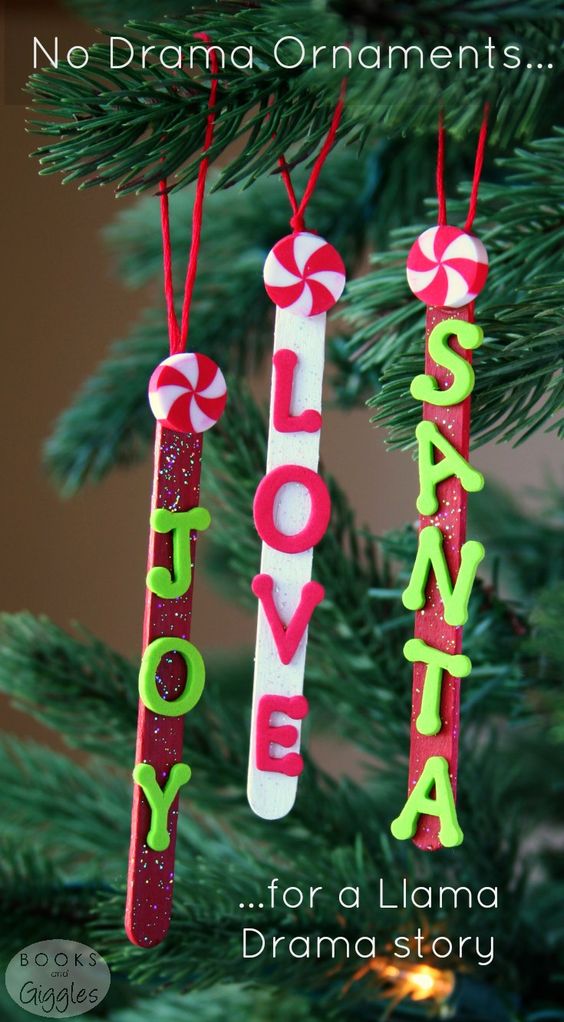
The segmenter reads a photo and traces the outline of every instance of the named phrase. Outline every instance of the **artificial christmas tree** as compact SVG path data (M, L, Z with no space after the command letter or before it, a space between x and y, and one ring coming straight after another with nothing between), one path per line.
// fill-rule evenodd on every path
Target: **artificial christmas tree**
M325 474L333 508L329 528L316 549L314 577L327 594L310 626L307 679L314 729L353 742L369 761L363 782L329 779L308 755L293 813L274 825L251 816L245 797L252 653L230 660L209 658L206 696L189 722L188 761L194 773L178 828L175 907L169 937L152 951L130 946L122 926L138 668L87 634L70 634L28 613L4 616L1 635L0 686L14 699L89 755L78 764L32 743L2 742L4 846L1 902L10 926L1 939L7 957L30 941L55 934L88 942L107 958L115 975L111 993L98 1013L118 1022L178 1019L378 1019L439 1017L488 1022L562 1020L562 861L548 837L560 833L563 701L559 691L563 565L562 496L556 486L534 513L524 513L489 480L485 492L472 496L472 510L489 555L470 601L464 650L474 665L470 684L462 683L462 731L458 802L464 820L465 844L428 855L389 836L389 824L405 797L410 672L401 654L413 624L400 599L415 557L416 535L410 524L378 539L358 524L344 492ZM266 419L244 381L268 350L272 308L261 279L265 256L287 229L286 199L276 173L281 150L292 164L297 190L304 184L347 74L347 99L336 147L311 203L312 224L344 257L350 279L329 346L332 391L344 408L368 401L393 446L412 448L420 410L408 390L422 363L421 308L404 281L410 244L437 219L432 193L437 112L442 101L451 142L446 165L447 188L471 177L476 128L485 100L491 103L491 131L475 230L490 254L490 276L477 308L486 340L476 353L472 427L473 447L486 440L521 441L542 428L561 436L563 325L561 306L564 136L555 125L559 96L555 54L563 13L558 3L507 1L486 12L480 0L464 4L298 2L157 4L80 1L80 10L132 43L189 47L194 32L206 31L225 51L253 44L253 68L221 67L211 161L217 161L191 321L201 351L230 370L228 407L206 446L206 495L215 523L208 570L250 607L260 548L250 511L266 458ZM156 61L108 70L108 40L93 46L87 67L42 71L31 78L33 129L43 131L42 169L88 185L107 183L123 192L147 191L108 232L125 280L138 285L160 277L157 183L168 176L177 221L188 222L211 82L205 69L169 71ZM154 425L146 397L147 379L166 352L166 320L159 302L112 352L61 417L46 447L46 461L57 485L68 494L145 455ZM279 889L322 887L316 905L291 908L268 886L275 877ZM299 37L309 58L285 68L272 57L278 39ZM357 885L363 889L358 909L339 905L334 892ZM448 205L452 223L464 222L469 187L461 187L460 201ZM452 66L439 69L428 58L434 47L454 53ZM441 887L462 888L457 908L435 896ZM498 887L498 908L483 908L475 894ZM395 956L396 935L412 938L409 959ZM323 43L330 57L311 67L312 48ZM296 43L288 42L283 63L296 62ZM186 240L173 238L175 261L181 260ZM511 47L519 49L521 66L510 65ZM253 957L242 958L243 928ZM431 905L413 890L431 887ZM272 938L286 938L273 957ZM495 959L484 964L493 936Z

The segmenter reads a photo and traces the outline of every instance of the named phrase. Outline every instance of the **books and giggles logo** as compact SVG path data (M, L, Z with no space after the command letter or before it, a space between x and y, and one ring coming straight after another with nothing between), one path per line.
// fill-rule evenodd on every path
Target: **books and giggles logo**
M73 941L61 939L48 939L30 945L15 954L8 965L5 975L6 988L13 1001L28 1013L48 1018L72 1018L93 1010L102 1002L108 992L111 981L110 969L102 957L89 946Z

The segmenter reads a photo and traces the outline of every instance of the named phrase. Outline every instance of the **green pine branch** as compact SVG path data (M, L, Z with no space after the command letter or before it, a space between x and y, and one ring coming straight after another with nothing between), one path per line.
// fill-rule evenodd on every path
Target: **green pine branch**
M57 731L70 745L92 753L110 763L108 779L103 781L111 800L111 810L103 800L100 815L114 813L118 804L124 811L124 827L128 827L129 795L111 768L133 769L138 697L138 666L128 662L85 632L74 638L45 618L23 613L3 616L0 623L0 689L13 700L15 706ZM207 685L197 713L191 714L186 723L186 756L198 783L189 787L189 799L210 812L214 808L230 819L247 812L245 789L249 742L248 714L240 712L250 690L252 662L250 654L245 660L206 655ZM68 761L45 749L10 749L9 744L0 755L0 775L4 770L11 806L19 827L34 820L39 833L45 802L52 802L57 792L64 799L61 810L63 820L69 806L67 790L74 785L84 803L96 802L95 791L99 771L75 767L67 785L56 786ZM302 805L307 812L307 798L325 800L326 812L318 817L320 832L338 833L340 815L326 798L331 785L306 754L308 768L304 788L307 796ZM65 846L73 856L85 851L73 845L73 829L53 838L53 826L58 833L60 818L52 812L46 838L60 856ZM27 772L34 775L37 795L21 803L19 777ZM256 838L260 827L254 816L245 829ZM288 824L289 829L303 826L299 811ZM115 842L123 841L123 831L116 830ZM42 756L51 764L41 769ZM87 843L100 837L84 836Z
M0 743L0 782L2 786L3 833L5 838L17 841L24 832L32 836L32 847L59 870L74 868L75 877L90 875L93 863L97 864L99 877L112 882L123 877L124 855L128 841L128 825L126 809L129 799L123 779L101 759L90 764L87 768L35 742L4 737Z
M461 875L469 886L496 883L501 887L501 909L490 917L476 906L441 920L441 932L495 933L498 948L493 977L513 984L525 998L531 987L524 963L555 955L554 939L559 923L557 915L541 915L523 844L554 802L559 778L549 776L541 792L535 782L523 786L523 764L526 778L546 740L542 727L535 737L521 734L497 739L494 745L473 742L465 748L461 773L460 810L466 824L466 843L454 853L423 857L388 837L389 807L401 803L403 786L394 763L379 769L376 782L365 790L349 783L346 803L339 788L326 799L339 820L332 833L322 831L324 801L311 796L299 830L279 826L263 832L259 850L229 829L222 838L216 818L207 838L205 828L195 829L189 846L179 840L175 908L171 933L166 943L149 954L129 945L122 931L124 887L102 863L104 885L93 875L77 880L87 840L64 807L65 792L41 774L57 774L57 755L45 749L37 763L44 767L35 784L52 800L53 829L66 825L68 862L64 881L49 862L45 830L38 830L33 801L20 809L18 834L13 808L9 812L10 865L3 861L1 906L10 910L13 927L3 941L4 950L20 947L39 937L37 927L46 923L39 907L49 904L49 924L71 936L80 928L80 939L94 945L129 982L162 988L163 978L170 989L205 989L216 982L256 983L334 1005L337 1018L353 1018L370 1003L375 1018L382 1009L376 977L370 975L351 991L349 983L361 962L339 956L338 963L305 961L297 972L296 962L282 951L275 962L266 957L242 962L240 948L242 926L258 926L268 935L346 935L375 934L384 955L389 937L388 917L377 909L375 894L380 876L391 890L405 874L419 884L459 884ZM313 913L305 907L294 912L268 909L259 917L241 911L238 903L263 900L271 876L280 877L280 887L321 885L326 893ZM360 882L364 893L359 912L343 915L334 904L336 890ZM411 906L395 915L398 932L411 933L422 920L421 911ZM129 803L122 796L114 802L114 827L125 843ZM100 834L97 804L83 819L93 845ZM72 799L79 807L90 783L79 770ZM515 945L514 922L526 913L529 924ZM26 856L13 852L24 833L30 835ZM99 791L98 802L110 801L110 792ZM327 989L326 970L331 967L334 979ZM425 913L428 926L437 913ZM29 780L24 776L23 791L29 791ZM545 988L548 1003L553 994Z
M177 1022L181 1019L196 1019L200 1022L223 1022L226 1017L232 1022L247 1022L251 1019L255 1022L311 1022L322 1017L302 996L296 995L282 998L270 989L244 988L235 984L222 983L203 992L197 990L185 995L161 991L145 1001L112 1014L110 1022Z
M127 660L81 628L76 627L76 637L70 636L44 616L35 616L27 612L4 614L0 616L0 687L13 701L17 708L33 716L86 751L104 755L119 763L128 762L130 751L133 747L137 701L137 684L134 670Z
M489 339L476 355L477 379L474 400L473 436L480 441L495 439L521 440L538 428L549 428L562 403L562 320L559 277L555 274L564 238L561 197L564 136L558 132L503 162L504 181L483 187L482 217L477 229L491 253L492 269L477 311ZM263 180L233 203L231 193L212 195L191 328L193 343L239 373L255 364L267 347L269 307L261 281L262 261L271 244L283 233L286 215L285 197L279 181ZM420 367L422 307L408 295L403 266L409 245L424 224L395 232L396 249L377 257L378 268L350 283L347 316L354 335L350 342L334 341L332 352L341 376L336 388L345 405L358 397L359 390L376 389L376 421L390 427L392 445L409 446L421 411L409 396L409 383ZM146 383L155 364L166 352L164 313L153 311L113 350L61 418L46 448L47 464L65 492L72 492L89 479L97 480L116 465L138 460L150 442L152 427L146 400ZM317 193L313 216L321 231L336 241L350 260L373 214L379 186L377 166L370 157L358 164L347 154L336 155L336 177ZM156 201L150 200L119 218L111 235L125 279L135 287L160 275ZM189 197L181 195L174 218L175 267L183 266L187 242L182 237L189 219ZM451 205L455 221L464 215L465 199ZM225 246L224 219L232 224L231 246ZM235 268L232 264L232 251L243 252ZM554 427L561 433L562 425L556 417Z
M186 0L65 0L65 5L90 22L98 27L106 27L113 26L118 29L133 18L168 18L181 16L186 13Z
M511 494L490 482L485 490L471 499L471 520L473 533L481 536L487 548L490 564L495 567L496 579L504 591L508 589L517 596L520 602L530 607L536 603L542 590L551 591L564 577L564 491L554 486L546 492L533 492L535 515L525 511Z
M308 676L314 695L313 708L332 721L338 716L344 734L376 749L384 736L388 744L403 743L408 720L409 668L398 671L403 645L412 630L412 616L401 607L400 597L414 556L414 532L387 539L380 549L371 533L359 526L345 497L334 481L328 478L333 508L330 528L317 549L316 574L327 594L310 629ZM115 755L132 747L137 692L136 669L88 637L81 643L42 620L23 615L5 618L3 637L5 653L0 670L0 686L19 700L34 704L31 710L60 731L77 735L71 702L56 700L57 688L64 680L83 708L80 730L82 746L100 752L104 736L110 745L117 732L122 742L112 746ZM239 396L233 387L226 413L207 446L203 501L211 503L214 526L210 534L213 562L222 564L222 586L228 585L252 609L257 608L249 586L259 564L259 541L250 515L256 486L264 473L266 426L263 414L249 396ZM463 688L468 713L483 714L497 709L512 716L528 712L522 696L527 684L515 639L524 631L513 606L505 604L489 587L476 585L464 641L474 664L473 684ZM219 705L210 684L203 713L190 722L192 755L202 754L204 765L215 736L214 721L229 726L229 715L248 678L249 665L242 669ZM236 752L231 741L222 776L229 785L246 757L244 734ZM355 685L344 691L343 677L355 677ZM119 701L120 713L112 720L112 703ZM43 671L53 688L48 700ZM400 557L403 561L399 575L392 562ZM390 699L394 700L398 711L390 718ZM95 655L99 661L98 672L91 667Z
M267 983L272 987L307 994L336 1005L337 1017L353 1018L371 1001L375 1018L379 1009L376 977L369 975L365 982L350 988L350 979L362 962L338 957L338 968L332 966L333 984L326 985L330 961L301 961L299 970L283 948L274 962L268 957L241 961L241 927L258 926L267 936L305 934L314 939L319 934L355 936L374 933L384 954L390 934L387 916L376 908L375 894L380 876L388 887L407 874L415 884L444 884L497 884L500 889L500 907L494 914L462 906L455 915L440 913L440 932L495 935L497 954L487 979L518 992L525 1002L534 995L525 964L547 954L558 971L558 954L553 943L560 924L553 915L547 927L534 899L537 882L529 869L536 854L526 853L524 843L542 820L548 803L556 797L557 778L548 778L539 812L538 790L525 786L515 755L517 747L524 750L524 764L535 762L545 737L540 729L529 761L525 735L465 747L461 774L460 811L466 827L466 843L455 852L423 857L387 837L387 823L391 807L402 797L398 788L390 802L389 773L381 768L371 794L372 812L362 811L363 796L359 788L351 799L357 831L352 841L343 835L336 845L316 838L318 803L311 802L308 825L302 841L285 842L283 833L265 834L259 855L242 855L234 849L220 860L209 854L192 860L189 872L178 875L176 909L168 942L148 955L126 946L117 924L121 908L120 897L103 897L91 938L119 970L127 969L133 982L154 983L164 975L173 987L205 988L217 981ZM357 882L366 894L357 913L336 912L334 899L322 897L315 912L264 909L259 915L239 910L239 902L264 900L266 886L272 875L293 886L321 885L327 893ZM422 913L410 906L394 915L396 932L409 933L422 921ZM436 912L423 912L424 925L431 934L438 918ZM528 925L516 941L515 922L526 914ZM558 1003L556 990L545 988L547 1003Z
M117 765L131 768L133 763L138 700L138 667L86 632L78 629L77 636L70 635L47 619L23 613L2 615L0 622L0 687L14 702L17 708L28 713L65 737L70 745L106 758ZM241 786L249 740L242 724L230 738L233 716L249 683L249 666L247 662L225 664L224 658L208 658L208 684L197 714L190 716L189 725L190 764L215 787Z
M376 751L381 742L402 741L408 718L408 667L398 671L404 642L412 632L413 616L402 608L400 597L413 562L416 539L412 530L386 538L381 543L358 523L343 491L330 476L325 475L332 498L332 518L326 534L316 549L313 571L327 593L309 629L307 674L314 696L313 706L319 705L331 718L340 720L340 732ZM214 526L209 536L216 562L222 565L222 588L234 579L233 592L254 609L257 604L250 591L250 582L259 567L260 542L253 525L251 511L254 493L264 470L266 455L266 420L249 395L233 393L220 428L214 432L207 449L208 469L204 482L206 502L212 506ZM468 713L502 712L518 716L525 710L520 696L526 686L516 639L524 631L515 607L502 601L492 588L478 584L474 590L469 619L465 629L465 648L474 663L473 684L462 689ZM355 677L355 686L343 687L345 677ZM390 715L391 701L397 710ZM394 567L400 558L400 572Z
M491 267L486 288L477 303L477 320L484 329L487 340L475 355L476 385L473 394L473 444L494 440L521 442L538 429L552 429L563 435L564 422L559 416L564 400L564 325L561 277L564 217L561 195L564 182L564 131L556 130L552 137L540 140L499 163L504 179L483 187L476 232L489 251ZM377 392L369 403L377 410L373 421L388 428L391 446L408 447L414 443L414 429L422 410L410 397L409 384L421 367L424 321L423 306L410 296L405 280L405 262L410 245L426 225L421 224L395 232L392 251L373 257L377 268L350 285L347 317L354 333L348 345L349 367L354 379L343 384L348 395L366 386ZM466 201L460 200L450 208L450 222L462 222ZM340 365L345 365L341 346Z
M484 13L484 0L469 0L462 8L456 0L443 0L439 5L430 0L412 0L407 4L399 5L388 0L376 6L372 0L333 0L327 7L358 25L362 25L369 31L376 27L395 28L405 22L407 8L418 23L424 26L432 15L437 24L454 28L473 26ZM171 18L186 14L186 4L181 0L66 0L67 4L89 20L98 23L111 20L117 21L121 24L133 17L165 16ZM557 18L561 14L559 0L501 0L495 7L487 10L488 25L507 25L514 19L520 20L541 21L549 17ZM192 0L190 7L195 12L209 13L214 8L214 0ZM234 11L245 6L244 0L222 0L222 9Z
M221 72L215 138L210 154L213 161L236 141L240 149L221 174L223 186L238 180L252 181L273 169L281 150L296 146L295 160L307 159L323 137L345 67L335 70L327 65L287 70L277 65L272 51L283 34L298 36L309 51L322 39L329 48L350 41L354 54L372 39L385 46L416 47L424 37L427 52L435 45L473 45L482 51L482 64L477 70L473 62L440 71L429 65L422 71L417 60L404 69L402 51L389 69L365 70L355 62L348 76L348 100L340 135L359 142L421 131L435 132L437 102L444 97L449 130L459 138L478 122L485 99L493 101L496 112L491 141L503 147L547 128L546 110L558 97L555 73L503 68L501 56L493 74L483 51L487 35L457 21L449 4L444 19L431 17L423 4L410 5L400 23L373 14L366 28L335 14L330 4L303 0L265 0L259 5L219 2L193 5L193 14L169 21L137 20L127 27L127 37L137 44L190 46L195 32L204 30L225 50L253 41L256 65L246 72L227 63ZM122 193L154 187L163 176L174 177L180 187L196 177L210 87L205 73L169 72L156 62L144 69L134 66L110 70L108 43L91 46L88 65L78 70L66 65L33 74L28 85L35 108L30 127L48 140L36 151L43 173L61 172L65 181L82 180L84 185L111 183ZM556 63L559 12L536 2L505 10L503 19L489 19L488 30L500 54L505 45L520 44L529 63Z
M130 464L142 457L155 430L147 399L147 384L154 367L167 355L166 326L162 288L162 262L158 202L154 197L121 214L108 233L121 272L130 287L153 282L158 289L157 307L145 313L128 338L115 344L106 359L84 385L73 404L62 414L44 451L49 469L65 494L73 493L87 481L99 481L113 466ZM262 270L268 249L288 231L289 205L280 180L266 178L245 194L217 193L209 196L197 284L191 311L189 346L213 357L224 369L240 375L256 367L267 347L272 331L272 306L263 287ZM320 190L311 202L312 216L320 232L331 238L350 262L364 235L364 225L375 189L370 157L361 161L346 153L335 153L335 176L330 188ZM190 191L171 199L172 242L178 295L183 294L182 277L188 253L193 195ZM297 174L296 187L304 187L304 174ZM226 224L229 228L229 245L226 241Z
M53 936L64 935L65 939L83 941L91 919L99 887L94 884L78 882L65 884L53 865L34 849L25 828L15 840L8 838L2 838L0 861L0 910L2 918L10 923L2 927L0 933L0 951L3 961L7 962L15 953L36 940L44 939L47 933Z
M272 829L223 830L217 804L204 795L208 818L197 824L187 810L180 815L175 912L170 940L148 956L127 944L122 930L123 887L108 863L120 861L119 844L126 846L130 799L98 772L98 764L77 768L65 780L63 759L49 750L38 751L12 741L0 757L0 775L12 793L7 802L6 832L15 845L28 834L29 857L21 863L15 888L3 879L3 897L15 920L13 940L27 943L36 938L40 912L32 913L25 929L24 906L39 906L46 897L65 934L77 923L81 939L91 943L134 983L161 984L164 975L171 988L203 989L214 983L252 981L318 998L326 975L317 961L307 962L297 976L294 960L283 956L274 964L268 959L240 963L241 925L257 925L256 918L243 919L238 902L259 901L271 876L279 876L282 884L322 884L328 892L357 881L370 893L382 875L389 885L405 874L422 883L446 883L499 884L503 892L500 912L485 919L482 910L470 910L443 925L461 927L463 932L495 932L499 947L495 976L527 991L529 985L524 962L552 954L556 920L540 915L524 849L533 828L544 824L556 805L559 769L547 777L540 790L535 774L541 748L547 749L543 723L484 741L464 730L459 802L467 840L455 853L423 857L387 836L392 807L402 805L406 765L390 758L362 787L349 781L320 790L310 779L310 766L304 775L295 814ZM266 913L260 924L269 934L348 935L371 933L379 935L383 953L389 936L387 917L375 910L374 900L366 896L360 912L349 918L344 932L330 900L314 913ZM381 1010L373 977L350 993L348 983L359 962L343 960L328 998L346 990L346 998L338 1001L338 1017L353 1018L367 998L375 1011ZM49 868L27 874L28 859L65 861L65 883ZM421 913L411 908L397 917L398 932L413 932ZM220 786L224 744L214 741L211 756ZM516 950L512 922L525 914L529 925ZM224 740L236 738L233 710L223 726ZM103 833L103 853L107 852L106 827L115 830L108 858L104 860L98 843ZM100 891L99 868L114 890ZM198 772L193 785L206 788ZM44 819L44 804L50 804L49 820Z

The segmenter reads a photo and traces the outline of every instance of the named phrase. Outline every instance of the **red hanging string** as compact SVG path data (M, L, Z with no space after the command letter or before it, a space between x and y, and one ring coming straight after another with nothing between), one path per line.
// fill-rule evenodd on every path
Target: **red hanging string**
M436 175L436 186L438 201L438 224L442 226L446 225L447 212L446 211L446 197L444 181L445 138L444 119L443 111L441 107L439 114L438 133L437 160Z
M489 111L490 107L486 102L484 109L476 153L472 186L469 204L469 208L464 230L470 231L474 221L476 213L480 180L483 166L487 138Z
M181 320L179 324L175 308L172 272L172 252L171 247L168 191L166 179L162 180L160 185L161 213L161 223L163 252L164 287L168 322L170 353L175 354L185 350L188 336L190 311L193 291L197 270L203 215L204 194L209 161L206 155L213 141L215 118L215 108L218 84L218 61L213 47L210 51L210 63L212 75L208 105L208 112L202 156L198 172L192 215L192 226L191 241L186 274ZM212 40L204 33L195 33L195 37L210 45Z
M486 102L484 109L477 146L468 213L464 228L467 233L471 230L476 214L479 188L485 153L488 128L488 122L490 106ZM446 198L444 182L445 134L442 109L439 114L438 137L436 176L436 186L438 202L438 224L443 227L447 221Z
M305 212L316 186L323 166L333 146L343 111L347 84L344 78L340 90L339 99L335 108L327 136L315 161L302 198L299 204L292 183L289 168L283 155L278 160L281 172L281 176L287 191L293 214L290 220L290 225L294 232L303 231L305 227Z

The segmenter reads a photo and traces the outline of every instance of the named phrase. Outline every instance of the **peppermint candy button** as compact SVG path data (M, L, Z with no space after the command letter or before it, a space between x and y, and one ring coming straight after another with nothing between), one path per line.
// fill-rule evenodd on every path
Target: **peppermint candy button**
M148 396L152 412L160 424L169 429L183 433L202 433L215 425L223 413L227 398L227 389L224 376L214 361L205 355L194 353L179 353L169 357L157 366L150 379Z
M264 283L269 296L276 306L300 317L312 317L325 312L335 305L342 293L346 282L345 268L342 260L336 249L319 236L309 232L297 232L280 240L269 253L264 266Z
M437 226L424 231L412 246L407 259L407 280L410 288L417 298L429 306L460 308L472 302L484 287L488 272L488 257L484 245L474 236L458 228L449 226Z

